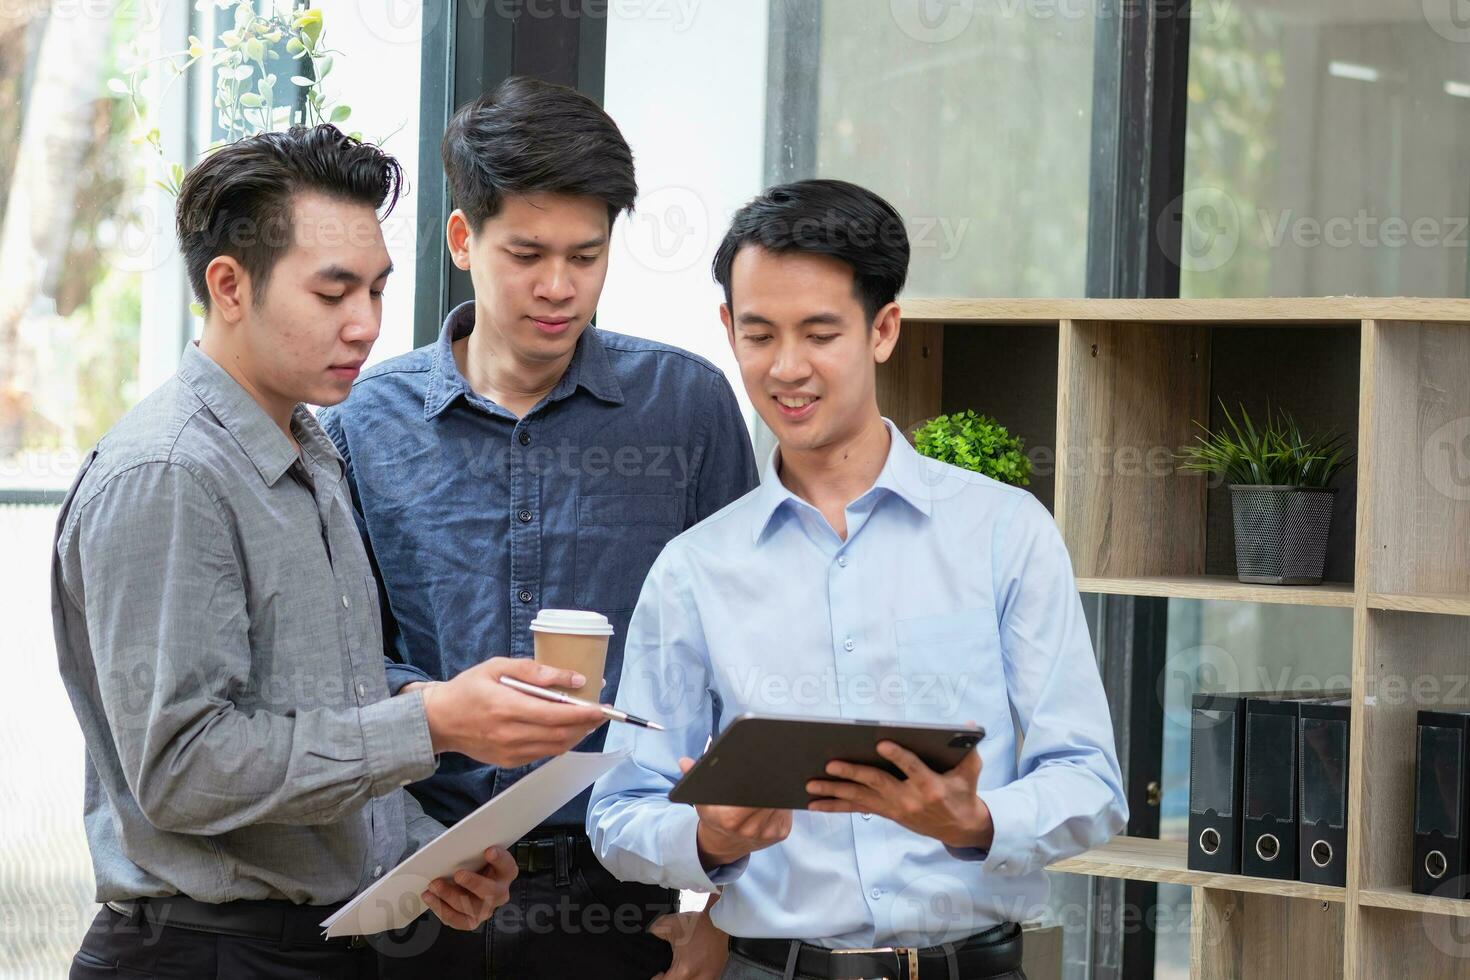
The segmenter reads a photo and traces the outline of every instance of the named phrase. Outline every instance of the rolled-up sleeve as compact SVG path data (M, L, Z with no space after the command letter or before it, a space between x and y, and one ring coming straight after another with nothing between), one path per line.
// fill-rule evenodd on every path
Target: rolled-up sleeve
M345 818L372 797L383 796L432 773L434 760L421 696L398 697L354 707L307 707L287 713L238 710L234 698L252 682L251 622L236 544L220 503L191 469L174 462L149 462L121 472L85 504L76 518L71 544L101 700L127 784L148 821L164 831L214 836L256 823L321 824Z
M1019 777L1008 785L980 793L991 814L995 837L988 851L951 852L957 856L984 859L986 869L1005 875L1024 875L1104 843L1126 825L1128 811L1109 712L1067 550L1051 517L1029 493L1021 498L1009 521L998 522L994 552L996 598L1008 695L1020 727L1022 743L1017 765Z
M663 724L667 730L661 733L628 725L610 725L606 751L629 750L630 757L597 781L592 790L586 825L594 849L604 866L620 879L708 892L740 876L749 859L706 872L698 856L696 811L692 806L670 802L668 793L680 777L679 758L701 756L711 733L714 709L709 689L708 653L691 600L682 588L673 545L656 561L644 585L629 628L617 701L618 708Z

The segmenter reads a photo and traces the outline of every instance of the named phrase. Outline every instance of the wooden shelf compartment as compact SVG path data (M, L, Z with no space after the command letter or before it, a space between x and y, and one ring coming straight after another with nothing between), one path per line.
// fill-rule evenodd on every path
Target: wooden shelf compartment
M1458 598L1449 610L1461 615L1470 598L1470 383L1470 323L1414 322L1370 322L1365 350L1366 401L1371 432L1365 479L1370 480L1367 562L1368 590L1376 595Z
M1361 893L1364 900L1357 911L1357 926L1351 938L1356 967L1352 975L1363 979L1402 978L1406 980L1463 980L1470 972L1470 946L1464 938L1464 926L1456 916L1378 906L1368 902L1369 893ZM1373 893L1373 898L1381 897L1381 893Z
M1366 602L1368 608L1384 610L1462 616L1470 616L1470 594L1421 594L1413 595L1378 593L1369 593Z
M1354 588L1350 582L1326 582L1318 586L1272 586L1241 583L1233 576L1184 576L1091 577L1076 580L1080 592L1207 600L1223 600L1262 603L1343 608L1351 608L1354 604Z
M1192 890L1191 915L1191 977L1195 980L1339 980L1344 976L1345 924L1349 911L1342 903L1203 887Z
M1372 609L1361 613L1361 661L1354 679L1356 695L1353 728L1353 768L1350 786L1350 819L1359 832L1353 837L1359 865L1360 895L1380 897L1382 906L1393 896L1410 896L1417 712L1422 709L1468 709L1470 704L1466 651L1470 649L1470 618ZM1404 901L1387 907L1404 908ZM1408 900L1423 903L1416 895Z
M1359 891L1359 905L1425 914L1439 915L1463 918L1470 918L1470 899L1455 899L1414 894L1407 885L1367 889Z
M978 323L1048 324L1063 320L1101 320L1190 324L1203 323L1273 326L1283 324L1356 324L1362 320L1407 321L1470 321L1470 299L1330 297L1239 299L1086 299L945 298L902 297L900 303L905 319L961 324Z
M1340 903L1346 901L1346 889L1340 887L1192 870L1187 867L1186 844L1181 841L1164 841L1142 838L1118 837L1103 846L1050 866L1047 870L1112 878L1180 884L1232 891Z
M1238 418L1241 405L1257 420L1270 410L1287 409L1308 431L1343 432L1356 447L1360 409L1361 326L1357 324L1281 325L1269 331L1238 328L1242 325L1070 320L1062 322L1058 387L1058 477L1055 512L1080 579L1150 578L1211 575L1233 577L1236 571L1230 490L1200 475L1179 469L1176 454L1202 434L1199 422L1216 429L1225 423L1225 410ZM1356 469L1339 478L1325 575L1329 581L1350 582L1355 576Z

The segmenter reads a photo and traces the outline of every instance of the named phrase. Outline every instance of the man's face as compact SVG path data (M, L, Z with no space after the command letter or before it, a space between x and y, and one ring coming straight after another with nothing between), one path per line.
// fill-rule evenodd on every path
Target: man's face
M854 291L854 273L846 264L826 256L803 253L777 253L749 245L736 253L731 272L732 306L722 306L721 312L748 396L785 451L811 451L841 443L861 430L876 415L875 364L886 360L897 338L896 315L893 330L870 329L864 310Z
M477 230L469 230L460 211L451 219L449 231L450 249L457 266L470 270L477 307L477 323L492 330L497 347L524 363L550 363L569 357L596 310L608 269L610 223L606 204L594 198L542 193L506 197L500 211Z
M292 242L273 267L260 302L248 301L235 350L253 383L269 395L287 403L302 402L324 406L338 404L350 394L351 387L381 330L382 292L392 267L374 208L310 192L293 199Z

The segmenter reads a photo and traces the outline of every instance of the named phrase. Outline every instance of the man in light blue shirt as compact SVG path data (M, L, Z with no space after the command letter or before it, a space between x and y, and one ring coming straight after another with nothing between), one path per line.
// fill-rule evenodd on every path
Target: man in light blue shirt
M629 629L617 705L666 725L665 734L613 725L606 745L633 755L594 787L587 826L598 857L618 877L719 893L712 920L733 938L724 977L911 977L1021 977L1019 921L1037 914L1047 898L1046 865L1105 842L1126 823L1126 806L1107 707L1066 549L1050 515L1029 492L918 455L878 410L875 366L890 357L901 328L896 296L906 276L910 250L900 217L877 195L841 181L805 181L773 189L738 212L715 260L715 275L727 294L721 312L748 394L778 440L760 487L670 542L650 571ZM744 712L979 725L988 733L973 757L942 775L890 742L879 749L909 775L903 782L872 768L833 763L805 812L673 805L667 793L715 733ZM877 946L885 952L830 953Z

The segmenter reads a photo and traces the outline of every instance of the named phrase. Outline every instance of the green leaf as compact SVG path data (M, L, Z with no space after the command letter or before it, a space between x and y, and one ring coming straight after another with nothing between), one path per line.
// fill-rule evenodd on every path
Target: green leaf
M309 88L314 84L314 80L301 75L293 75L290 80L295 85L305 88Z
M191 302L189 305L189 312L195 316L201 319L205 318L206 312L202 304L198 302Z
M352 110L349 106L343 105L338 105L332 111L328 120L334 124L342 122L349 118Z
M130 95L131 89L127 82L119 78L110 78L107 82L107 88L112 92L119 95Z
M286 47L288 54L297 55L304 53L305 49L300 39L294 36L288 40Z
M324 78L331 72L334 62L332 56L326 55L313 60L314 62L318 81Z
M258 93L245 93L240 96L240 104L249 108L255 108L263 105L263 99Z

